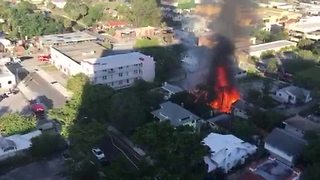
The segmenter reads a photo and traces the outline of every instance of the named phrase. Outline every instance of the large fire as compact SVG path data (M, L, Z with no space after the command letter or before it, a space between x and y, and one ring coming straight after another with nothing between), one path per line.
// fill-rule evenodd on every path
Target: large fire
M216 82L214 86L214 90L216 95L216 97L213 101L209 102L209 104L212 108L225 113L230 113L232 104L236 102L236 101L240 99L240 95L237 89L230 83L228 79L227 74L225 67L221 66L216 68Z

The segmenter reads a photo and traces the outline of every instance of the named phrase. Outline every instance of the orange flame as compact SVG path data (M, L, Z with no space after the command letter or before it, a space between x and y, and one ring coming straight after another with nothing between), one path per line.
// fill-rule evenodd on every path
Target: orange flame
M227 77L227 73L225 68L222 65L221 67L217 67L216 72L216 79L217 81L214 87L214 89L216 94L216 98L208 104L212 107L212 108L225 113L230 113L232 104L236 102L236 101L240 99L240 95L238 91L229 81Z

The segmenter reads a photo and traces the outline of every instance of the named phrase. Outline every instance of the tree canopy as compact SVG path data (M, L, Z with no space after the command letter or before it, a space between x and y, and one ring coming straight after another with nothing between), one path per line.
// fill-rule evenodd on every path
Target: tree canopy
M157 0L133 0L132 3L132 9L133 21L134 25L139 27L148 26L156 26L154 27L160 26L161 20L161 12L156 1Z
M34 118L30 117L23 116L17 113L8 113L10 114L6 114L0 117L0 133L3 135L22 134L26 133L34 129L35 129L36 122Z
M63 24L59 23L49 16L46 15L39 12L35 12L36 6L26 1L24 1L14 6L8 6L8 11L0 12L0 14L4 13L4 14L9 12L8 18L6 23L4 29L9 32L12 37L17 37L24 38L24 36L30 37L49 34L61 33L64 29Z
M206 173L206 167L202 157L209 154L209 148L201 144L202 138L198 135L191 132L193 131L187 128L174 129L169 123L165 122L163 123L149 123L138 129L134 135L134 138L137 143L146 149L151 157L154 161L154 165L157 170L157 176L161 179L203 179Z
M31 138L32 145L30 150L32 155L35 157L45 157L61 151L67 147L67 145L65 141L60 135L52 134L43 134L39 136L32 139Z

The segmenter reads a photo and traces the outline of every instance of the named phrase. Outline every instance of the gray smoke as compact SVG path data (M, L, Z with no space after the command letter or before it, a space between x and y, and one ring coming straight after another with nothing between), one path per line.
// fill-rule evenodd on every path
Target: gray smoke
M221 9L220 13L217 18L213 20L210 24L210 28L214 35L210 38L214 43L214 47L210 48L205 48L205 50L200 50L200 53L196 54L199 61L199 67L198 71L187 75L187 79L184 84L185 88L192 89L197 85L201 85L201 89L205 88L207 92L212 92L214 92L213 87L214 87L216 74L216 67L221 66L225 67L228 73L229 82L233 82L234 76L235 62L234 58L235 52L235 42L239 39L247 40L249 42L248 30L243 23L246 18L252 18L255 5L249 0L225 0L221 5ZM208 96L214 98L214 93L211 95Z

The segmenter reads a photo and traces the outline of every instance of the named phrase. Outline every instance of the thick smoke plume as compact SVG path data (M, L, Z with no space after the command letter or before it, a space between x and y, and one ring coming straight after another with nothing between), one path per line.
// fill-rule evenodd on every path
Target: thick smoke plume
M240 39L244 40L248 40L249 38L247 35L246 31L248 19L250 19L253 13L252 12L253 5L250 0L225 0L223 4L219 15L216 20L212 22L211 28L214 34L211 38L214 42L210 56L207 60L209 65L209 72L207 78L206 88L208 101L214 100L217 96L217 90L216 86L219 80L218 78L219 74L218 69L222 67L226 74L226 78L228 82L228 86L225 88L235 88L234 80L235 61L235 43Z

